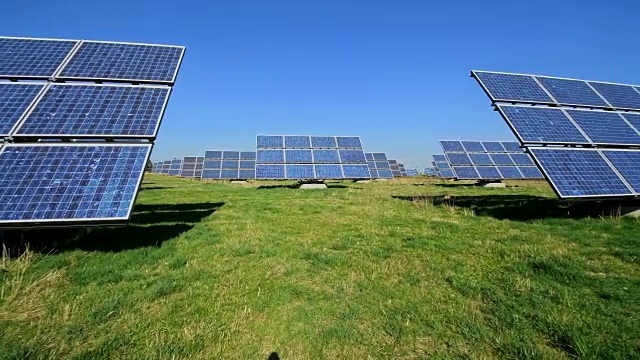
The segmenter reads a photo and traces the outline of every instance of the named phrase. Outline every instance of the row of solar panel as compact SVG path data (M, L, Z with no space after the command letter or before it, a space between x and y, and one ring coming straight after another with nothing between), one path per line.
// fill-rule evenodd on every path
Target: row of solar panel
M130 215L152 145L148 144L91 144L35 143L33 144L5 144L0 151L0 166L3 170L0 174L0 224L9 224L38 222L47 223L55 222L110 221L127 221Z
M497 102L519 102L539 104L548 104L626 110L640 110L640 86L620 84L540 76L478 71L472 71L472 75L481 85L492 101Z
M640 113L618 112L598 110L570 109L513 105L498 105L497 108L522 143L537 144L585 144L608 145L640 145Z
M43 138L50 137L120 137L155 138L172 88L161 86L109 85L79 84L0 83L0 136L29 137Z
M454 178L461 180L488 180L511 179L542 179L543 176L539 169L535 166L453 166L452 168L446 170L452 170Z
M205 155L204 158L208 160L256 160L256 152L234 151L225 151L211 150L209 151L205 151Z
M483 142L477 141L462 141L442 140L440 143L445 152L479 152L481 153L486 152L493 153L516 152L522 152L522 150L517 142L509 142L487 141Z
M338 149L342 148L347 149L362 149L362 145L359 137L355 136L309 136L267 135L257 135L257 148L260 149L319 149Z
M90 41L0 37L0 78L19 79L89 80L112 81L140 82L174 84L185 49L181 46L176 46Z
M493 165L500 166L532 165L534 165L529 155L525 153L449 153L445 153L445 156L449 165L472 165L481 166L485 165L489 166Z
M203 169L207 170L208 169L242 169L255 169L256 162L252 160L210 160L205 158L203 166Z
M559 196L563 198L577 197L604 196L635 196L640 195L640 151L636 150L562 148L537 148L533 147L529 150L554 187Z
M259 179L364 179L372 177L367 165L353 164L329 164L307 165L288 164L286 165L266 165L256 164L256 178Z
M291 149L284 150L272 149L258 149L256 156L256 163L260 164L301 163L299 164L320 163L360 163L364 164L366 160L363 150L313 150Z
M367 162L378 161L388 162L392 161L388 159L385 153L381 153L380 152L376 153L365 153L365 157Z

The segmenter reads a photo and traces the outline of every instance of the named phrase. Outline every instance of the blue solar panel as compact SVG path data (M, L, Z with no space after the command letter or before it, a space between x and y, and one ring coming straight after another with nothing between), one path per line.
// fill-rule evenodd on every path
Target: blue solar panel
M239 172L238 178L241 179L254 179L256 178L254 169L249 170L247 169L240 169Z
M443 178L455 178L455 175L451 169L441 169L440 172L440 176Z
M368 165L370 169L376 169L376 165L375 162L372 161L368 161L367 164Z
M284 156L284 150L263 150L257 149L256 163L285 163Z
M313 149L314 148L335 148L339 147L337 145L336 138L331 136L311 136L311 141Z
M375 161L383 161L388 163L388 161L387 157L385 153L373 153L373 157Z
M534 165L533 161L528 154L524 153L513 153L509 154L510 157L516 165Z
M487 152L504 152L506 151L500 142L494 141L491 141L487 142L482 142L483 145Z
M374 160L373 155L373 153L365 153L365 157L368 162Z
M599 92L614 108L623 109L640 110L640 94L632 86L597 82L589 82L589 84Z
M446 156L450 165L472 165L472 163L467 154L453 153L447 153Z
M519 172L517 167L513 166L498 166L497 168L500 173L501 177L505 179L520 179L524 176Z
M628 184L632 187L636 194L640 193L640 151L610 150L601 150L601 153L607 158Z
M370 178L369 168L365 165L342 165L343 173L344 173L344 177L348 179L355 178Z
M256 158L256 152L241 152L240 155L240 159L243 160L255 160Z
M220 178L223 179L238 179L238 174L239 170L237 169L225 169L221 170Z
M306 165L286 164L286 174L288 179L314 179L314 170L313 165Z
M257 138L257 148L284 148L284 140L283 136L260 135L258 135Z
M445 152L465 152L464 148L463 147L460 142L461 141L440 141L440 143L442 147Z
M378 162L374 162L375 166L376 169L381 170L390 169L390 165L389 165L388 161L376 161Z
M435 154L437 155L433 155L433 157L434 161L439 162L446 162L447 160L445 156L441 154Z
M83 41L77 51L62 70L58 78L65 79L92 79L115 80L149 82L174 83L185 47L173 46L103 42Z
M206 179L220 179L221 174L221 170L207 169L203 169L202 172L201 178Z
M497 168L492 166L480 166L476 167L476 169L481 179L501 179L502 177Z
M569 105L582 105L600 107L606 107L610 106L585 82L586 81L545 77L535 77L551 94L557 101L559 103Z
M316 177L318 179L342 179L343 177L342 169L340 165L333 164L333 165L314 165Z
M640 137L635 129L631 128L620 115L614 112L577 110L566 110L572 118L594 143L599 144L613 144L636 145L640 145Z
M222 159L222 151L205 151L205 155L204 158L207 159Z
M312 150L285 150L285 163L312 163Z
M203 164L203 168L206 169L221 169L222 165L220 160L205 160Z
M242 160L239 165L240 169L255 169L255 161L251 160Z
M224 169L238 169L239 167L239 161L237 160L223 160L221 163L221 168Z
M511 165L515 165L514 162L510 156L506 153L497 153L493 154L488 154L495 165L504 165L508 166ZM527 156L524 154L517 154L519 155L523 155Z
M225 160L235 160L240 159L240 152L238 151L222 151L222 159Z
M473 165L493 165L493 163L491 159L488 154L482 153L472 153L468 155L470 159Z
M338 148L356 148L361 149L362 145L359 137L343 137L340 136L336 137Z
M622 116L634 127L636 131L640 131L640 114L634 113L618 113Z
M314 162L317 163L339 163L340 161L338 150L313 150L313 154Z
M10 144L5 146L0 154L0 166L3 170L0 174L0 223L74 221L121 221L128 220L152 145L125 145L35 144L25 145Z
M524 179L540 179L544 178L543 174L540 171L536 166L519 166L518 169L522 174Z
M60 40L38 39L16 38L0 37L0 77L11 78L49 78L54 75L56 71L77 43L75 40Z
M475 167L471 166L463 166L457 167L455 166L452 168L454 172L457 179L480 179L480 177L477 172Z
M285 169L284 165L266 165L256 164L255 174L257 179L285 179Z
M107 85L84 85L52 84L17 131L16 135L32 135L45 136L49 135L90 136L118 136L155 137L171 88L165 87Z
M570 197L609 196L617 196L632 195L632 193L600 154L597 150L578 150L562 149L532 148L530 151L546 174L559 196L563 198Z
M450 168L450 165L446 162L437 162L436 165L437 168L440 169L446 169Z
M377 170L373 170L371 169L369 170L370 172L370 177L376 179L374 178L379 178L379 174Z
M461 141L461 143L466 152L485 152L485 149L480 141Z
M285 144L285 148L311 148L311 144L310 137L308 136L285 136L284 138Z
M377 178L381 178L385 179L386 178L393 178L393 175L391 170L380 170L379 169Z
M502 146L504 147L507 152L522 152L523 150L524 149L520 148L520 144L516 142L501 142Z
M21 118L40 92L45 86L41 84L13 83L0 83L0 136L4 136L8 135L12 128ZM0 46L0 68L2 65L1 58L2 51ZM2 38L0 38L1 45Z
M341 159L341 163L364 163L366 160L364 154L362 150L339 150L340 157Z
M552 103L553 101L531 76L525 75L485 72L474 72L476 78L487 92L493 101L519 101L541 103Z
M527 107L519 106L498 105L499 109L505 117L521 140L525 143L591 143L581 133L561 109L555 108Z

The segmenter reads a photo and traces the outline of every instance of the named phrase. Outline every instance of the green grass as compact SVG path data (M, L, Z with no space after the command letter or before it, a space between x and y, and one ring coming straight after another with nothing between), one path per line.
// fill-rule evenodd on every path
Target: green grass
M326 190L299 190L256 182L242 185L193 181L147 174L130 227L96 229L79 239L68 239L50 230L29 235L32 250L17 258L4 258L0 264L0 359L168 359L263 359L275 351L282 359L549 358L640 359L640 221L590 213L584 205L566 209L544 184L495 189L435 184L421 178L364 184L346 182Z

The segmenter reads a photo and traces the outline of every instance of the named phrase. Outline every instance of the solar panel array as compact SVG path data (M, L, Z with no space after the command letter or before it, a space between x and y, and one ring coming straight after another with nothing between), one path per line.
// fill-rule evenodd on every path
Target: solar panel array
M0 176L0 225L5 226L26 226L84 224L94 222L123 222L128 220L162 117L184 53L184 47L142 44L129 44L104 42L68 40L0 37L0 136L4 144L0 150L0 166L3 170ZM126 84L88 84L103 81L121 82ZM165 165L156 163L153 171L164 171ZM145 141L131 142L117 142L131 138ZM58 140L54 142L42 141L47 139ZM173 164L165 170L171 172ZM90 137L93 141L82 142Z
M385 153L377 152L375 153L365 153L365 156L371 177L372 178L382 178L391 179L394 177L391 169L389 161Z
M405 176L418 176L419 174L418 170L416 169L407 169L406 171L407 175Z
M389 163L390 169L394 178L397 177L401 177L402 175L397 160L391 159L389 159Z
M444 156L453 173L454 178L461 180L490 180L513 179L539 179L544 178L528 154L524 153L517 142L502 142L492 141L486 142L472 141L445 140L440 142L445 153Z
M447 159L444 154L434 154L432 163L436 172L436 176L441 178L450 179L455 178L455 175L452 170Z
M321 180L328 179L355 179L370 178L370 174L360 139L355 136L307 136L257 135L256 172L256 179L289 179L308 180L317 179Z
M640 86L540 76L477 71L472 71L472 75L488 95L496 108L538 165L560 198L597 197L622 197L639 195L637 185L637 160L640 156Z
M243 179L255 179L256 152L212 150L205 152L201 178L206 179L228 179L232 180Z
M407 174L404 164L400 163L398 163L398 165L400 172L400 176L407 176Z

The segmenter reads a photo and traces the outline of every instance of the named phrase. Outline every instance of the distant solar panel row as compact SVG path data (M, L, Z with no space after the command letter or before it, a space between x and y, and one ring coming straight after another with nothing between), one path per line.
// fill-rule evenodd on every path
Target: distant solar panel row
M202 178L209 179L255 179L255 174L256 152L227 151L213 150L205 152L202 174Z
M295 164L280 165L270 164L256 164L256 178L261 179L318 179L322 180L329 179L358 179L371 178L367 164L317 164L313 165Z
M372 178L385 178L389 179L394 177L391 169L389 161L385 153L364 153L370 173Z
M492 153L509 152L522 152L522 150L517 142L509 142L487 141L486 142L474 141L441 140L440 143L445 152L460 152L464 153L475 152L488 152Z
M400 177L402 176L399 165L398 166L397 160L389 159L389 163L390 169L394 178L396 177Z
M177 46L73 40L41 39L0 37L0 78L52 79L63 80L90 80L140 82L174 84L184 52L185 47Z
M269 135L257 135L257 149L337 149L341 148L348 149L362 149L362 145L359 137L355 136L291 136Z
M455 175L445 155L441 154L434 154L432 163L434 166L435 171L437 176L443 178L449 178L447 179L455 178Z
M493 102L519 102L539 104L549 104L571 106L625 110L640 110L640 87L635 85L629 85L541 76L479 71L472 71L472 75L480 84Z

